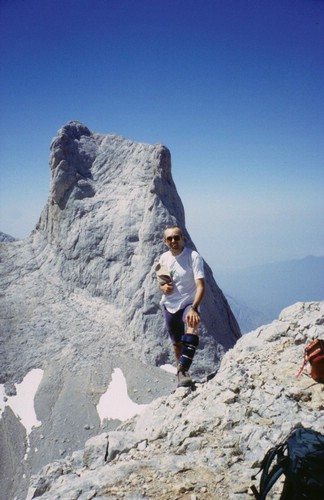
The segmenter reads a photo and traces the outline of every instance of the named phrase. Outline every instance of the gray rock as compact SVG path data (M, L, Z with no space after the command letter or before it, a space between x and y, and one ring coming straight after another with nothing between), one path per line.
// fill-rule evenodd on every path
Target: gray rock
M308 334L317 324L319 337L324 338L324 302L318 303L299 303L283 311L278 321L247 334L224 356L219 371L211 381L197 386L195 391L183 388L178 389L171 395L159 398L152 402L143 413L126 422L112 433L118 454L107 464L100 464L93 470L79 471L77 477L69 459L62 461L61 466L66 472L63 479L54 478L47 492L40 498L75 498L78 492L84 494L96 491L96 498L189 498L191 494L201 499L219 498L241 500L250 497L251 476L255 474L266 450L278 443L290 433L292 429L301 425L323 432L324 425L323 404L324 386L313 381L308 375L308 367L302 378L296 379L295 375L303 360L304 346L313 339ZM49 476L47 467L32 481L34 485L41 481L45 482ZM305 335L305 344L295 343L296 335L302 327ZM147 446L136 446L131 444L144 440ZM103 455L101 446L98 455ZM275 487L280 490L280 483Z
M64 457L83 447L88 439L102 432L113 431L120 422L112 421L101 422L96 407L102 394L107 390L114 368L120 368L126 379L129 392L137 404L146 404L163 395L169 394L175 387L175 377L158 368L161 364L173 362L172 350L166 333L160 303L160 296L154 272L154 264L164 248L161 235L166 225L177 223L183 227L189 246L195 247L185 227L184 209L172 178L170 153L165 146L136 143L118 136L93 133L79 122L71 122L60 129L51 146L50 162L51 180L49 197L34 231L26 240L0 244L0 312L3 349L1 354L0 380L9 394L31 369L40 368L45 372L35 398L35 412L42 425L33 429L29 437L31 444L26 463L27 478L45 464ZM194 376L201 377L216 371L223 355L240 337L239 327L223 294L215 282L210 269L206 263L207 293L202 310L203 320L201 341L194 365ZM23 484L16 492L18 498L24 496L25 488ZM10 434L13 450L16 437Z
M1 487L0 496L1 500L13 498L15 493L23 480L24 475L28 474L28 469L25 457L27 447L26 434L26 430L16 417L10 407L6 407L0 419L0 481ZM25 482L25 489L28 485L28 479Z
M108 434L104 433L99 435L95 436L90 439L85 443L85 447L83 455L83 462L86 467L90 469L94 469L100 465L104 465L107 460L108 448Z
M12 236L7 234L0 231L0 242L10 242L17 241L15 240L17 239Z

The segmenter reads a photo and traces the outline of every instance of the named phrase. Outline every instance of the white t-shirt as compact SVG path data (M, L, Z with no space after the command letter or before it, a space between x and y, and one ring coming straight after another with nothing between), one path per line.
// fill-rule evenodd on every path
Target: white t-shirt
M186 247L183 250L178 256L173 256L170 250L161 255L159 262L161 265L165 265L168 269L172 278L173 284L173 290L171 294L162 296L161 302L169 312L174 313L192 303L195 297L196 291L196 287L195 280L204 278L204 266L202 257L197 252Z

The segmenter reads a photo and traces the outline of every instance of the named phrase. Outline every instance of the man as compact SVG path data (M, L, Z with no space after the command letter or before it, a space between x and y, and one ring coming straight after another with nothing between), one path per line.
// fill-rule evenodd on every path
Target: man
M161 301L164 308L166 327L174 347L177 365L178 386L192 386L192 381L188 374L199 340L197 332L200 321L199 307L205 292L205 281L203 259L197 252L185 246L185 240L181 230L178 226L168 227L164 232L164 242L169 250L161 255L157 269L157 273L163 295Z

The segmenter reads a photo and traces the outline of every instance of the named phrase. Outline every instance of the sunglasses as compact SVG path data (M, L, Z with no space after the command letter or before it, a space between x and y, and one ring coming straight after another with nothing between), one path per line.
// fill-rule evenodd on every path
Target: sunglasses
M174 240L175 241L180 241L181 237L180 235L174 235L176 236L172 236L166 237L166 241L171 242Z

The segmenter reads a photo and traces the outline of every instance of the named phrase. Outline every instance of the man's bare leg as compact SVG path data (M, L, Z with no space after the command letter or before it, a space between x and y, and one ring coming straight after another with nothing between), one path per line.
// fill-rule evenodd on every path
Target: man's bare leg
M183 345L182 342L178 342L174 344L173 345L174 350L176 359L176 364L178 367L179 361L179 359L182 353L182 349Z

